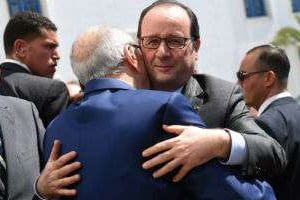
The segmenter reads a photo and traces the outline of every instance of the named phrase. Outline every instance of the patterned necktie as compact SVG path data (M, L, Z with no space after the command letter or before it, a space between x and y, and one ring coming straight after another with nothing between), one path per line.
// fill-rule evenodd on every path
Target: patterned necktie
M4 148L2 132L1 127L0 128L0 199L5 199L6 197L6 187L7 183L6 170L5 156L4 152Z

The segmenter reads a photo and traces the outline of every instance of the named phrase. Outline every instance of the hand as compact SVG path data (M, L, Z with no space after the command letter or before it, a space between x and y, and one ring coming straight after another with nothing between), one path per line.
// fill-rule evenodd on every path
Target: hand
M81 89L81 86L75 81L70 81L66 83L67 88L69 92L70 98L72 102L77 102L81 101L84 95L84 94Z
M50 157L42 173L38 179L37 184L37 190L38 194L44 198L49 199L62 196L76 196L76 189L67 189L66 187L71 185L80 181L80 177L78 174L74 175L68 176L70 173L74 172L82 167L80 162L76 162L68 163L71 161L78 155L74 150L70 152L61 156L60 155L61 143L55 139L53 147L51 151Z
M139 89L149 89L150 87L150 83L147 71L145 66L144 59L143 55L139 47L135 49L135 53L137 60L137 64L140 72L137 78L136 79L136 88Z
M78 92L79 93L72 95L74 96L70 96L71 102L79 102L83 99L84 95L84 92L80 92L82 91Z
M170 172L181 165L179 172L173 177L173 181L177 182L183 178L189 171L195 167L207 162L213 158L218 157L223 159L227 157L230 151L231 147L231 141L230 137L228 133L221 129L204 129L196 127L190 126L181 126L177 125L169 126L164 125L163 128L167 132L180 135L174 138L169 139L154 145L151 147L143 151L142 156L147 157L158 153L160 153L153 158L143 163L143 168L148 169L152 168L160 164L165 163L161 168L154 172L153 177L157 178L162 176Z

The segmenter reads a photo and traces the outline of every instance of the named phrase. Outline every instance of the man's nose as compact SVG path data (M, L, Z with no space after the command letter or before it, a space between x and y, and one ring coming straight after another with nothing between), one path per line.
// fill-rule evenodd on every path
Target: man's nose
M57 48L54 52L52 57L56 60L59 60L60 58L60 53Z
M162 40L158 48L157 49L156 55L160 57L167 57L171 55L171 52L170 48L169 48L164 40Z

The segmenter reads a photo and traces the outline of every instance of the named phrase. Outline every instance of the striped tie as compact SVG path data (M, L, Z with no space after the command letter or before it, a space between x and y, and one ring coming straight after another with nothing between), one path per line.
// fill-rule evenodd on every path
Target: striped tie
M6 199L6 186L7 182L6 173L6 165L5 160L4 147L2 133L1 128L0 131L0 199Z

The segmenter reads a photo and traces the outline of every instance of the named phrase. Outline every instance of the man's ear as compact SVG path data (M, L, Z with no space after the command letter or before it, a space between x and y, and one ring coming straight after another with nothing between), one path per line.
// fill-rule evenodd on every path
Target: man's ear
M201 46L201 41L199 37L198 39L197 39L193 42L193 46L196 52L198 52Z
M201 44L201 40L198 38L197 40L193 41L193 51L195 52L193 52L195 55L195 62L197 62L198 58L198 52L200 48Z
M21 39L17 39L16 41L15 39L14 46L14 51L16 56L20 58L24 58L27 54L27 50L28 44L25 40Z
M266 86L270 86L274 85L277 79L277 78L276 74L272 71L268 71L267 73L266 71L267 75L265 77L265 84Z
M132 70L139 71L138 65L138 61L137 56L135 53L135 47L133 47L133 46L128 44L124 48L124 54L125 56L124 61L127 62L128 66L131 67Z

